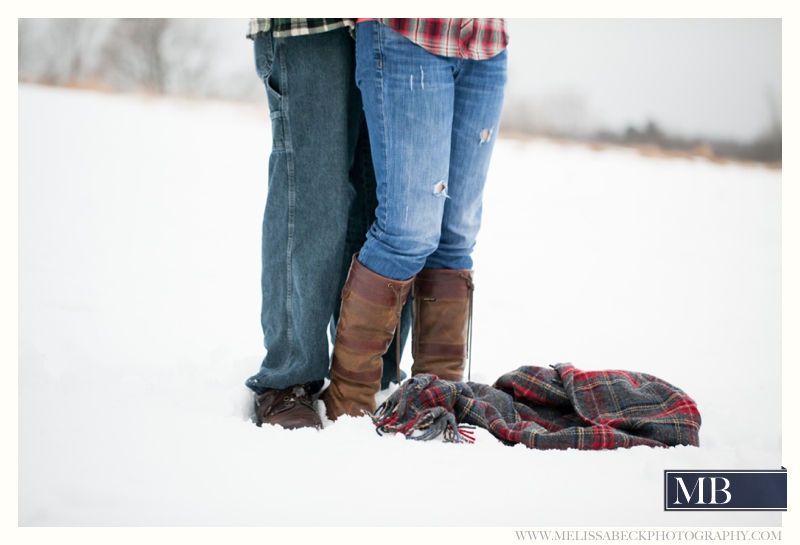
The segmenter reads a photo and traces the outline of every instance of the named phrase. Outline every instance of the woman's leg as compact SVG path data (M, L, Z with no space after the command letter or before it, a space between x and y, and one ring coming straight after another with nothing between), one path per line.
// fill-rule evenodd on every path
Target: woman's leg
M364 118L360 92L357 92L358 108L362 122L359 132L354 160L350 172L350 179L355 191L355 196L349 212L345 258L342 266L340 283L336 292L340 294L350 269L353 255L360 250L366 239L366 234L374 221L377 206L376 183L366 122ZM381 380L381 390L388 388L391 382L398 382L396 342L400 341L399 354L403 352L411 327L411 305L406 303L402 314L400 335L393 340L383 359L383 372ZM330 331L332 340L336 338L336 326L340 315L341 299L339 299L334 311ZM405 373L400 371L400 382L406 377Z
M480 226L483 191L500 118L506 75L506 52L493 58L480 61L463 60L455 72L455 92L449 178L450 197L445 204L439 246L426 260L426 266L417 275L413 289L413 315L412 350L414 358L412 374L431 373L447 380L462 381L469 351L469 335L472 310L473 273L471 256Z
M506 67L506 51L492 58L480 61L464 60L455 75L455 91L453 121L449 162L449 199L445 202L439 246L428 258L424 266L439 269L472 269L472 255L481 221L483 191L498 130L507 78Z
M377 183L378 206L374 222L359 256L359 262L371 271L388 278L403 280L411 278L423 267L427 258L439 245L440 229L449 191L449 169L454 98L453 70L458 60L433 55L389 28L372 22L358 24L356 81L361 90L369 131Z
M423 266L427 257L437 246L447 192L453 98L452 62L431 54L390 29L372 22L359 24L357 34L357 63L356 80L361 90L368 125L377 185L378 206L375 220L358 257L354 259L344 289L330 372L331 383L322 396L329 419L336 419L345 413L355 416L375 410L375 395L380 385L382 357L390 344L415 275Z

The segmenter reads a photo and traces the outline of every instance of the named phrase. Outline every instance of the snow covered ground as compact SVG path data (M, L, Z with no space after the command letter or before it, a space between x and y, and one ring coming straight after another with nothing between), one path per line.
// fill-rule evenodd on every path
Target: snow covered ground
M499 526L526 529L539 526L780 526L783 515L772 512L663 512L664 469L779 469L781 460L781 171L698 160L645 158L626 150L597 151L541 141L498 141L485 196L484 225L475 254L476 268L473 380L488 383L518 366L570 362L580 369L627 369L653 374L682 388L696 400L703 418L700 448L635 449L604 452L539 451L503 446L480 429L475 445L415 442L376 434L369 420L345 418L321 431L258 428L250 422L252 396L242 384L263 358L259 321L260 225L265 196L270 135L266 101L260 106L126 96L19 85L19 526Z

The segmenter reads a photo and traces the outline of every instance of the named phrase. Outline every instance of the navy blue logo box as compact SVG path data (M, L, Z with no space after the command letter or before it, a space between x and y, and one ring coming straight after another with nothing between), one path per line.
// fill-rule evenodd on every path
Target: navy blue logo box
M750 511L787 511L787 471L783 467L779 470L664 470L664 511L699 511L703 510Z

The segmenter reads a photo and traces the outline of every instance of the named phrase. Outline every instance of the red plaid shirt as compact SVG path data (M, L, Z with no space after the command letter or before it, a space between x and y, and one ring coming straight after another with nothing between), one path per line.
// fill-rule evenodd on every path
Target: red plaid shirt
M508 37L504 18L449 19L438 19L378 18L377 21L391 28L431 53L442 56L479 60L489 59L502 52L508 44Z

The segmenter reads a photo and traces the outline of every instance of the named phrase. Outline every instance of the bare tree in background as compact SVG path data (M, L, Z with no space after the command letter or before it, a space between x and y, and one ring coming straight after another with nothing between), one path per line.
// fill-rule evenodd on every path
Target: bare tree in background
M224 96L230 87L229 81L220 81L213 69L225 65L225 59L219 57L220 39L215 29L215 21L199 19L121 19L116 21L113 31L103 49L103 71L106 78L119 90L143 90L158 93L198 96Z
M257 77L248 53L246 63L232 62L230 42L232 35L223 31L221 21L205 19L173 19L164 41L164 55L166 63L169 68L167 92L172 94L257 100L262 99L264 90ZM245 44L244 35L237 33L234 38Z
M97 61L96 51L103 38L104 20L96 19L18 19L18 69L21 77L53 85L73 85L84 81L93 77Z
M60 74L60 80L55 83L64 83L73 84L97 77L97 66L98 58L96 52L98 48L98 43L103 40L108 21L96 19L57 19L54 23L54 28L48 33L47 40L53 41L52 46L60 54L54 55L55 73Z
M30 19L18 19L18 72L20 80L25 80L29 75L25 72L29 69L30 63L29 59L31 52L30 46L32 33L32 24Z
M250 56L231 59L232 39L244 44L244 24L241 32L232 33L229 22L216 19L18 19L18 81L132 91L251 100L262 99L264 89L257 80Z
M172 19L170 31L165 38L164 45L165 49L164 56L169 69L167 92L175 94L201 96L216 96L220 94L220 82L213 72L212 67L225 65L225 58L219 58L220 44L218 34L214 28L214 21L199 19Z
M115 23L108 39L103 46L101 56L101 70L115 87L122 90L146 90L162 94L166 90L168 69L164 55L164 41L172 25L171 19L119 19Z
M82 74L85 63L83 56L84 52L82 46L89 28L89 19L60 19L55 22L56 28L50 38L55 38L57 42L56 46L62 51L62 55L59 59L62 65L52 71L62 80L55 83L70 82L77 81Z

